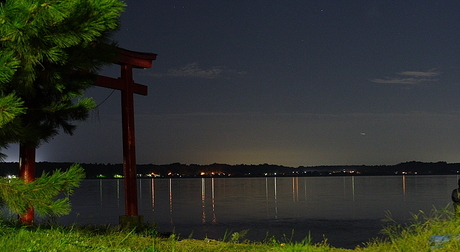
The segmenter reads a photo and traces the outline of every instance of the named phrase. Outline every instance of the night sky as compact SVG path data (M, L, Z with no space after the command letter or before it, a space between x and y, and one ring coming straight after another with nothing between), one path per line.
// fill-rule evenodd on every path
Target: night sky
M139 164L167 164L175 162L190 164L226 163L231 164L257 164L264 163L294 166L342 164L394 164L411 160L432 162L439 161L460 162L460 1L445 0L437 1L406 0L402 1L344 0L276 1L249 0L151 1L127 0L127 8L121 19L121 27L114 37L122 48L136 51L158 53L151 69L135 70L134 80L149 87L149 96L135 95L137 160ZM37 161L122 163L122 150L120 92L95 86L86 92L100 105L86 122L77 122L79 127L73 136L61 135L37 149ZM5 152L10 155L7 161L18 161L17 146L13 145ZM119 66L102 70L101 75L119 77Z

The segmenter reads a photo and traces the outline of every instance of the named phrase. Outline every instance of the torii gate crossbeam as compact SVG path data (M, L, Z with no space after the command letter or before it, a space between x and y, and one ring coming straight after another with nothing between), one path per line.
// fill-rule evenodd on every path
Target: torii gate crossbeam
M123 168L124 178L125 200L125 216L120 216L120 225L138 224L143 222L143 217L138 215L137 189L136 180L136 163L135 140L134 117L134 102L133 93L147 95L148 88L144 85L138 84L133 81L133 77L132 68L150 68L152 65L152 61L156 59L157 54L136 52L123 49L120 49L121 53L121 58L115 63L121 65L121 77L117 79L103 76L98 76L96 84L98 86L121 90L122 102L122 120L123 142Z

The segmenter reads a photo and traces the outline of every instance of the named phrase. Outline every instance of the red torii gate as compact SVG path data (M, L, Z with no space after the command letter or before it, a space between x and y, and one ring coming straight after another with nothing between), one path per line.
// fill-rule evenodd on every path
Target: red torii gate
M147 95L148 88L144 85L138 84L133 81L132 68L152 68L152 61L156 59L157 54L136 52L120 48L121 58L115 63L121 66L121 76L117 79L104 76L98 76L96 84L98 86L121 90L122 106L122 120L123 142L123 165L125 197L125 215L120 217L119 221L121 225L136 225L143 222L143 216L138 216L138 211L136 173L135 133L134 124L134 103L133 94Z
M135 144L134 115L134 106L133 93L147 95L147 86L135 83L132 76L132 68L152 68L152 61L156 59L157 54L136 52L120 48L119 49L121 53L120 57L115 63L121 66L121 77L117 79L104 76L98 76L96 84L98 86L121 90L122 100L122 120L123 142L123 159L125 198L125 216L121 216L119 221L121 225L136 225L143 222L143 216L138 215L137 189L136 182L136 167ZM20 172L20 177L26 182L32 182L35 178L35 162L36 148L25 146L20 144L20 160L19 164ZM20 217L20 222L26 224L31 225L34 220L34 209L30 208L27 213Z

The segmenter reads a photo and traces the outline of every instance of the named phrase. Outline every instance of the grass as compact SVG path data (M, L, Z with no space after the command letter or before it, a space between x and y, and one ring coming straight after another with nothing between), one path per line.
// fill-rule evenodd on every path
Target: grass
M412 221L406 225L401 225L392 220L390 215L387 219L387 224L382 231L388 237L384 239L375 239L353 249L344 249L331 247L326 240L315 245L309 237L300 242L294 242L288 239L278 240L274 237L269 237L263 242L253 242L243 239L246 231L227 233L222 240L205 239L201 240L189 239L182 239L173 234L169 237L163 238L151 227L127 230L121 230L115 227L87 226L76 226L67 227L52 225L28 226L19 226L14 221L0 220L0 251L97 251L142 251L146 252L213 251L264 251L285 252L306 251L310 252L375 251L430 251L433 245L429 241L431 235L460 235L460 218L455 218L452 212L447 209L435 210L428 214L421 212L412 215ZM450 241L439 245L434 251L460 251L460 241L452 238Z
M433 209L431 213L427 214L421 211L416 214L412 214L412 221L408 224L403 226L393 221L390 216L386 219L391 223L383 228L382 233L389 237L385 240L375 240L368 243L366 247L360 249L358 248L354 250L361 251L429 251L435 248L434 246L436 245L436 251L460 251L460 241L452 238L451 241L441 244L430 244L430 237L433 235L460 235L460 218L454 216L454 213L447 207L441 210Z

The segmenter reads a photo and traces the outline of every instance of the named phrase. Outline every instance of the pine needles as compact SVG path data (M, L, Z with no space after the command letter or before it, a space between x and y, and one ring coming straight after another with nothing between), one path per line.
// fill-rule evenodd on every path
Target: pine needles
M83 168L78 164L73 164L67 171L55 170L52 174L44 173L41 177L30 183L24 183L24 181L18 178L0 178L0 199L13 214L24 215L29 208L33 207L38 214L42 216L61 216L70 213L70 203L68 197L63 197L59 198L60 195L67 196L73 193L73 189L79 186L81 181L85 176Z

